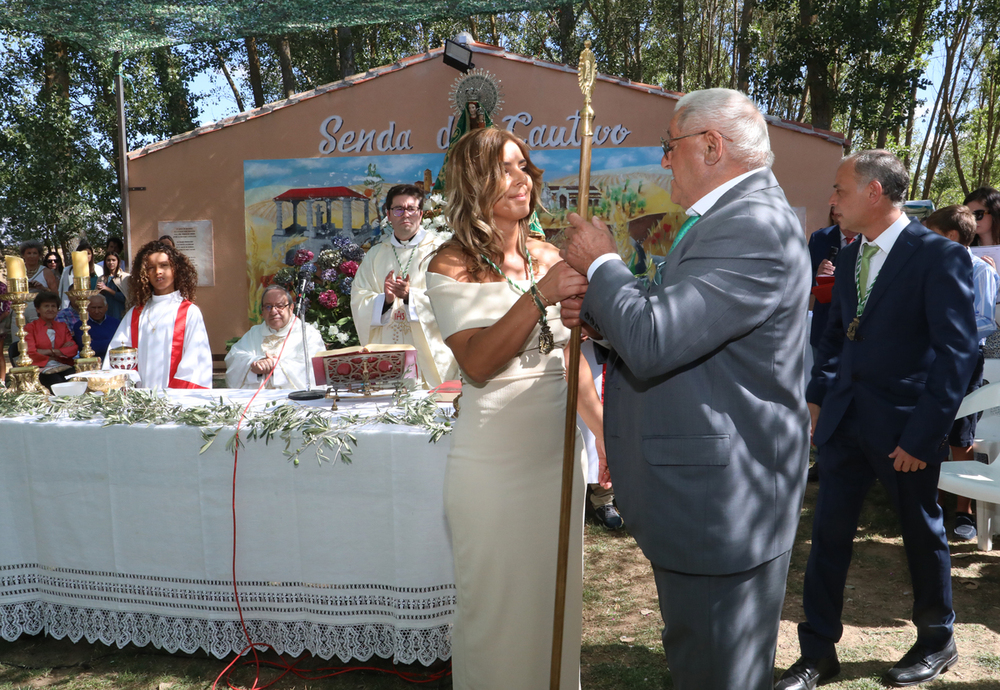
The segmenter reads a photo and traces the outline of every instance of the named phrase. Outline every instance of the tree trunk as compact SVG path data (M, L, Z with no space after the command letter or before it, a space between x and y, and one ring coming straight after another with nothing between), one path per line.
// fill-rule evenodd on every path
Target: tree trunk
M744 0L737 39L737 62L736 89L745 93L749 92L749 66L751 54L750 33L750 27L757 0Z
M338 45L341 69L341 78L344 79L356 73L354 49L352 31L351 27L340 27L337 29L338 39Z
M572 3L567 3L556 8L556 16L558 33L557 42L561 62L568 65L576 65L579 57L575 54L575 43L573 35L578 19Z
M254 101L254 108L260 108L265 104L262 84L262 80L260 60L255 37L249 37L244 39L246 49L248 57L248 74Z
M68 102L69 96L69 86L70 82L68 64L68 50L65 42L56 39L45 37L43 41L44 69L44 82L46 90Z
M900 99L903 85L903 75L907 67L912 63L918 44L923 38L926 14L929 4L928 0L920 0L917 6L915 15L910 32L910 40L906 50L898 59L892 70L893 77L887 92L880 119L876 148L885 148L890 127L889 122L892 117L893 109Z
M277 39L275 48L279 61L282 84L282 89L283 99L291 98L296 92L296 87L294 73L292 67L290 46L289 41L287 36L282 36Z
M685 88L685 81L684 77L685 69L686 42L685 33L685 0L676 0L675 9L675 18L677 25L676 54L677 62L675 81L675 87L677 91L683 92Z
M214 51L219 62L220 67L234 95L238 108L238 112L243 113L246 109L241 94L229 71L222 53L216 47Z
M828 61L824 53L817 51L810 51L806 60L806 87L809 91L811 116L811 122L814 127L828 130L831 129L834 112L834 96L831 86L831 75ZM813 12L812 0L799 0L799 17L800 25L804 33L808 34L813 32L815 26L818 22L818 18Z
M169 134L174 135L192 130L195 126L194 121L197 111L186 85L184 76L181 72L181 59L172 48L167 47L156 49L152 52L151 59L157 79L160 91L164 94L168 124Z

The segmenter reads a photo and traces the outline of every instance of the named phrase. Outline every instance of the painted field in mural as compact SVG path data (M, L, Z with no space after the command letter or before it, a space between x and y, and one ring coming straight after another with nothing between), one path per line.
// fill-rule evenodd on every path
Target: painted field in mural
M444 153L249 161L244 161L245 218L248 265L250 322L260 323L260 293L279 271L292 264L297 250L307 250L318 256L339 235L366 248L380 239L384 192L397 183L422 183L437 176ZM593 213L611 222L626 261L640 245L648 255L665 255L684 216L683 210L669 200L670 172L660 167L660 148L594 149L589 203ZM546 212L539 215L547 234L554 237L567 225L566 216L577 208L579 153L576 149L537 151L531 159L545 171L542 199Z

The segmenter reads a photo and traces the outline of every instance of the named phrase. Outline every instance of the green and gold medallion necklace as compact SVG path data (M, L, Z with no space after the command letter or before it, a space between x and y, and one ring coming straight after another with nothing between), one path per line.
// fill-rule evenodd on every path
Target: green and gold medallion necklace
M531 284L529 290L532 298L540 313L539 322L540 328L539 339L539 352L544 355L549 354L554 348L554 337L547 321L546 309L535 282L531 253L526 251L528 274ZM507 281L511 288L524 295L526 291L517 285L485 254L481 254L482 258L502 277Z

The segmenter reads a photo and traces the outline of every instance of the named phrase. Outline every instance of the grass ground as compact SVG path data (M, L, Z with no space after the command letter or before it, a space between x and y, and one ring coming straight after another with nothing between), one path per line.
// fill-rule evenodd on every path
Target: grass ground
M585 537L584 634L582 653L582 686L588 690L668 689L673 688L659 638L661 622L650 568L626 530L612 533L588 524ZM907 650L916 635L909 618L912 601L907 570L895 519L884 491L876 485L863 514L848 585L844 616L845 636L838 648L844 669L837 681L823 687L829 690L872 690L883 687L878 678ZM170 655L151 648L109 648L100 644L76 643L37 636L0 643L0 690L51 688L62 690L200 690L209 688L227 663L201 655ZM980 553L971 542L952 545L954 601L958 619L956 629L960 658L953 670L923 687L959 690L1000 690L1000 551ZM776 668L785 669L799 656L794 625L802 619L801 598L803 573L808 554L815 484L810 484L791 563L777 652ZM308 681L285 678L271 687L282 689L391 690L414 686L384 673L356 671L331 679ZM233 685L251 686L254 675L246 668L233 675ZM300 666L309 667L331 665L316 659L305 659ZM423 687L450 688L448 680L428 683ZM264 670L263 683L278 676L276 671ZM382 661L376 665L391 670L392 664Z

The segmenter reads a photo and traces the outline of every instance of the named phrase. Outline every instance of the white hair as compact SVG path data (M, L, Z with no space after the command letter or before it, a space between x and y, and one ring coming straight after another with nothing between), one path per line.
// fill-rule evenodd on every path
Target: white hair
M678 125L684 127L684 133L674 132L677 136L692 131L714 129L732 139L729 146L735 160L746 165L748 170L763 167L771 167L774 158L770 145L766 120L752 101L739 91L721 88L713 88L688 93L677 102L674 110L678 115Z
M105 296L99 293L89 297L90 301L98 300L104 303L105 306L107 306L107 300Z

